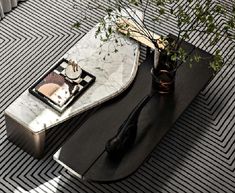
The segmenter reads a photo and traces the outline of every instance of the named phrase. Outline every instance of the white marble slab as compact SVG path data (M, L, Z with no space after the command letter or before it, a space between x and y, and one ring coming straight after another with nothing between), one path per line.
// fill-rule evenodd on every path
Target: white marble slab
M27 90L8 107L4 112L33 132L38 133L50 128L70 118L112 98L124 91L133 81L138 69L139 49L138 43L120 34L116 34L116 35L123 45L118 47L117 46L118 52L113 54L116 45L114 40L102 43L99 38L95 38L95 33L98 25L92 29L70 50L65 54L64 58L76 60L82 68L96 76L96 81L76 102L67 109L64 113L60 114L38 99L30 94ZM103 43L102 47L99 46Z

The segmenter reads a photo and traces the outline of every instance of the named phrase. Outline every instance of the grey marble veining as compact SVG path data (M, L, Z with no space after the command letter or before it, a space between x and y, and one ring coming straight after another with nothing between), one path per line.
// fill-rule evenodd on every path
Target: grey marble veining
M60 114L38 99L30 94L27 90L8 107L5 112L7 114L26 127L33 132L40 132L50 128L70 118L112 98L124 91L133 81L138 69L139 49L138 43L120 34L114 34L122 44L122 46L116 46L115 39L105 42L101 42L99 37L95 39L95 35L98 25L92 29L72 48L64 55L64 58L77 61L82 68L96 76L96 80L94 84L66 110L64 113ZM114 53L115 48L119 52Z

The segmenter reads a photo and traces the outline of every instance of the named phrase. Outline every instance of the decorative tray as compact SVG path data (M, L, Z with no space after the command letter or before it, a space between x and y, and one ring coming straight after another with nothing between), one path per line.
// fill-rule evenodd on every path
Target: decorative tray
M95 76L89 73L78 66L75 62L66 60L64 58L58 62L55 66L29 88L29 92L50 106L57 111L61 113L65 111L67 107L73 103L81 94L93 84L96 78Z

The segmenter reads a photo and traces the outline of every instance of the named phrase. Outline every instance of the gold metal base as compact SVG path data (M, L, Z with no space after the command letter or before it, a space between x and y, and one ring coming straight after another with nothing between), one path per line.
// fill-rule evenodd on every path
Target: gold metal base
M5 114L6 128L8 139L15 144L31 155L32 155L36 158L40 158L42 157L44 153L45 139L45 131L39 133L35 133L33 132L28 129L11 117L9 115Z

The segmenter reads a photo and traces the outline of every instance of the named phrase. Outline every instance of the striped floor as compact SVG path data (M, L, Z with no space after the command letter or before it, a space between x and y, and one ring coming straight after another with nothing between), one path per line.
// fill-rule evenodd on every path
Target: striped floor
M84 23L80 30L75 30L70 27L81 15L88 4L93 7L95 0L80 0L74 8L74 0L28 0L0 21L0 154L0 192L6 193L15 192L45 193L74 192L86 193L91 192L99 193L106 192L118 193L127 192L206 192L235 192L235 90L235 68L231 65L235 63L234 43L224 39L217 45L224 49L223 53L226 60L226 65L213 80L198 96L156 148L147 162L132 176L121 182L109 184L100 184L84 182L76 178L52 159L52 154L72 133L76 127L76 118L63 124L63 128L59 136L52 129L49 142L55 144L53 149L49 150L43 160L36 160L7 140L3 111L25 90L51 66L47 64L55 62L96 23L104 14L95 9L88 11L89 20ZM177 33L176 23L170 17L167 22L158 27L155 32L159 34ZM207 39L194 34L191 39L192 43L212 53L218 48L209 48ZM155 12L154 6L148 10L147 25L151 26L151 18ZM183 5L184 1L180 0L179 4ZM224 1L229 6L229 0ZM221 18L217 18L219 24ZM108 0L103 2L107 5Z

